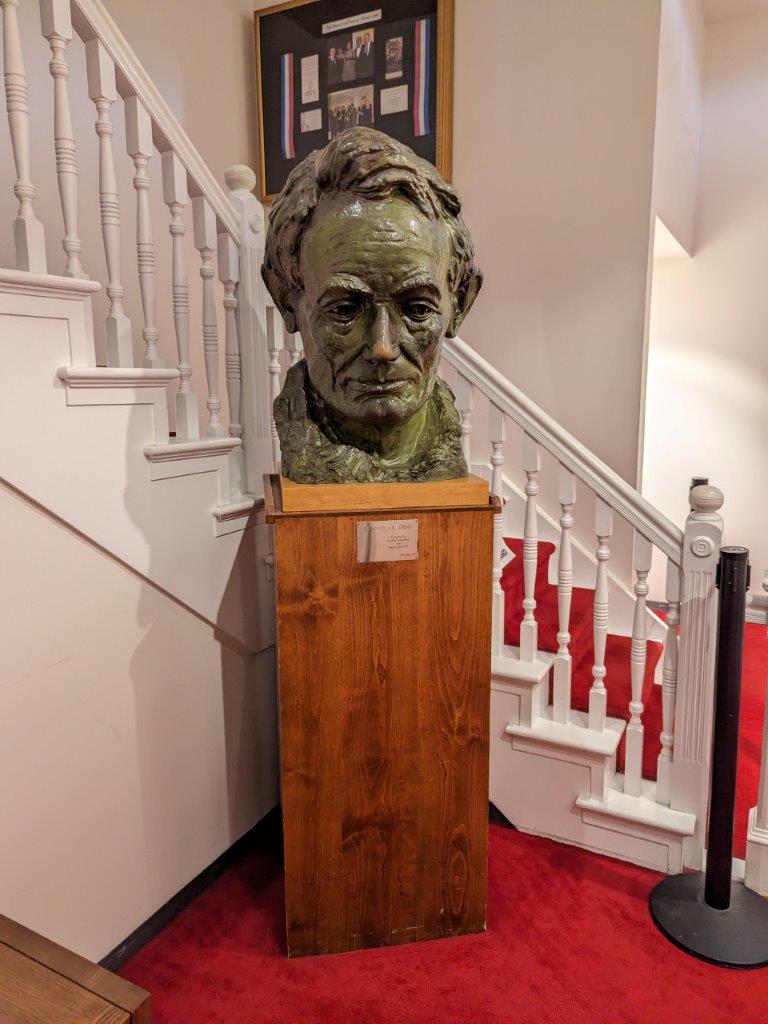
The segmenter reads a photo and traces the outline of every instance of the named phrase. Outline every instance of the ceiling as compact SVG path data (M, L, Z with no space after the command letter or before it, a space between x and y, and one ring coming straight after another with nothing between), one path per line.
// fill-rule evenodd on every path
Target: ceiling
M703 9L705 21L709 23L756 13L768 13L768 0L703 0Z

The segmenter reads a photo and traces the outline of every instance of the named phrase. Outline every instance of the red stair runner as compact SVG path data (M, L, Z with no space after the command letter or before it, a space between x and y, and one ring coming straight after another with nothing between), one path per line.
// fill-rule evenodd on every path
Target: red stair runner
M593 590L573 587L570 620L571 641L568 647L573 660L571 705L577 710L587 711L594 659L593 636ZM642 718L646 733L643 751L643 778L655 780L662 722L661 687L654 685L654 674L664 646L649 640L642 697L645 708ZM605 684L608 696L607 711L609 716L630 720L628 707L631 696L630 638L609 633L607 640L605 664L606 670ZM556 546L548 542L539 542L535 594L537 605L535 614L538 625L538 645L540 650L555 653L557 648L558 615L556 586L548 584L547 567ZM504 538L513 555L503 570L501 584L505 594L505 644L519 646L524 590L522 553L523 541L516 538ZM617 753L617 771L623 771L625 741L623 737Z

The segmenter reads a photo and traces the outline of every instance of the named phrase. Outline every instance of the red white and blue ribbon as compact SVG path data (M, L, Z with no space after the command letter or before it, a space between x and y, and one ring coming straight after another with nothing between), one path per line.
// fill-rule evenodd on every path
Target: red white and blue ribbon
M428 135L430 131L429 120L430 62L430 18L417 19L415 26L415 71L413 116L414 120L414 136L420 136Z
M294 57L293 53L286 53L281 55L281 151L284 159L295 159L294 132Z

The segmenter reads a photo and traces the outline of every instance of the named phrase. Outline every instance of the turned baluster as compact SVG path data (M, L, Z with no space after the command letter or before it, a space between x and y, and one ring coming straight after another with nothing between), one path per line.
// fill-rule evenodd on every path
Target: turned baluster
M122 305L124 291L120 279L119 255L120 251L120 233L119 204L112 143L113 129L111 118L111 107L117 96L114 63L98 39L94 38L86 43L88 90L97 112L96 131L99 141L99 192L101 224L108 278L106 290L109 306L106 322L106 354L108 366L133 366L133 357L131 325Z
M560 723L567 723L570 717L572 661L569 649L570 639L570 615L573 581L571 534L574 523L572 512L576 501L576 484L574 474L564 466L559 465L558 501L561 507L560 527L561 531L557 576L558 628L557 638L558 649L554 659L553 680L553 720Z
M54 85L54 140L57 176L65 234L62 243L66 258L64 277L86 278L80 260L82 243L78 235L77 218L77 164L68 85L70 70L66 57L66 48L73 35L70 13L70 0L40 0L41 32L48 41L51 51L49 66Z
M272 441L273 461L276 473L280 473L281 458L279 438L274 418L274 403L281 390L281 384L280 380L281 368L279 356L280 350L284 348L283 322L279 312L273 307L268 309L267 328L267 342L269 354L269 363L268 368L270 383L270 426Z
M535 616L536 605L535 588L538 558L538 529L537 497L539 492L538 477L541 467L539 445L526 433L523 438L523 466L526 477L525 493L526 499L523 538L523 569L524 583L523 616L520 632L520 660L526 662L531 662L537 660L538 638L538 628Z
M218 234L218 262L219 278L224 288L225 332L225 372L229 411L229 435L240 440L241 444L233 450L230 462L230 494L233 499L240 497L247 490L246 481L245 455L243 450L241 355L238 322L238 301L236 290L240 277L239 253L236 244L226 232Z
M593 645L594 649L593 680L589 696L588 724L590 729L601 731L606 727L607 693L605 685L606 670L605 661L608 628L609 604L608 564L610 557L609 543L612 535L612 513L610 507L600 498L596 496L595 515L595 532L597 539L596 559L597 563L593 613Z
M174 152L170 149L161 154L164 199L171 213L169 231L172 238L172 287L174 328L176 336L180 379L179 388L176 394L176 434L178 439L194 439L199 437L197 398L191 387L192 368L190 361L189 334L189 290L184 245L185 227L183 214L189 200L185 168Z
M202 280L202 326L204 358L208 390L207 407L210 418L204 435L210 437L224 437L227 433L220 420L221 400L219 394L219 354L218 333L213 280L215 275L213 260L217 246L217 226L214 211L203 196L197 196L192 200L193 210L194 240L201 257L200 275Z
M136 193L137 212L136 227L136 245L139 282L144 321L143 335L145 351L140 365L147 368L162 368L165 361L159 356L158 347L159 334L156 323L156 289L155 254L149 201L150 183L147 166L154 152L151 118L140 100L134 95L124 100L127 148L135 167L133 182Z
M17 217L14 223L14 239L17 269L40 274L47 273L44 232L43 226L36 218L33 207L35 191L31 178L29 109L26 77L18 21L19 0L0 0L2 10L4 75L7 113L16 174L14 193L19 204Z
M664 649L662 677L662 716L661 749L657 762L657 776L656 801L663 804L670 804L670 786L674 739L674 724L677 684L678 662L678 627L680 620L680 613L682 586L682 573L679 567L668 561L667 566L666 591L667 611L667 631Z
M634 549L634 567L636 578L634 588L635 602L630 653L631 687L631 699L629 705L630 718L625 735L625 775L624 790L627 795L640 796L641 787L644 729L642 718L644 707L642 700L647 654L647 621L646 600L648 592L647 577L651 567L652 544L636 531Z
M474 406L474 387L470 381L459 374L456 389L456 407L460 417L461 447L467 467L471 469L471 442L472 424L471 419Z
M301 336L299 332L286 335L285 343L285 347L289 354L289 367L294 365L299 362L303 355L303 351L301 341Z
M501 587L503 536L503 475L504 455L503 448L506 438L506 419L504 413L492 403L489 410L489 437L492 449L490 460L492 468L490 492L500 500L501 506L494 516L493 535L492 606L493 610L492 633L493 654L500 657L504 652L504 595Z

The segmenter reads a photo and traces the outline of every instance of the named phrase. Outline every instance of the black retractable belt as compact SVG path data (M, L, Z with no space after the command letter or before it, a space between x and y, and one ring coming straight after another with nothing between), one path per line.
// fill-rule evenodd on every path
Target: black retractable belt
M719 591L715 691L715 706L706 872L686 873L667 877L654 888L650 896L650 909L653 920L668 938L686 952L714 964L737 968L759 967L768 964L768 903L742 883L732 880L732 847L746 594L749 586L749 551L740 547L722 547L717 582Z

